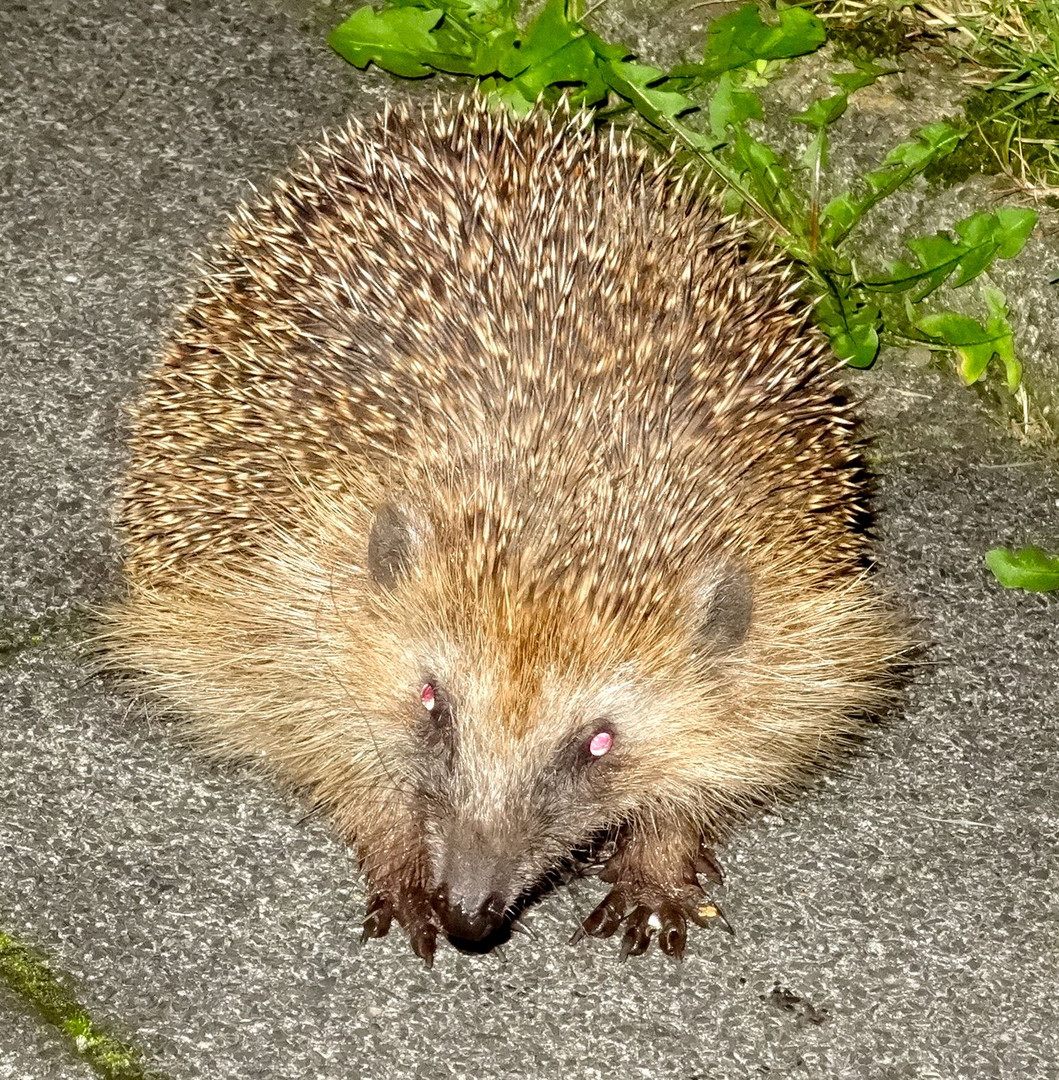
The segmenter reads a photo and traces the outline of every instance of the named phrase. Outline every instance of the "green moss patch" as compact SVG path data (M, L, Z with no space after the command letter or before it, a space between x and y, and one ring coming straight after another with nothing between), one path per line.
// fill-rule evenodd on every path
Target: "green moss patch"
M8 934L0 931L0 979L47 1022L60 1030L68 1039L73 1051L100 1076L108 1080L165 1080L163 1074L145 1069L142 1053L132 1045L120 1040L91 1018L89 1014L74 998L64 979L57 977L43 957Z

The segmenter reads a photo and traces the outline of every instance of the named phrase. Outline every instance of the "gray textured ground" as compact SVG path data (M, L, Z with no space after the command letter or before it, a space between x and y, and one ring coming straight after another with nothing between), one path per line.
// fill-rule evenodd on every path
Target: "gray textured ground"
M0 776L0 928L42 947L92 1013L146 1049L150 1063L176 1078L634 1077L1018 1080L1059 1076L1056 707L1059 671L1055 599L1005 593L986 577L980 555L994 541L1059 536L1059 489L1053 473L977 419L969 395L932 376L868 375L880 437L882 574L932 644L905 708L862 759L794 805L757 822L727 852L727 909L738 934L699 933L682 967L653 956L618 967L613 946L562 943L596 895L588 883L552 898L535 917L536 934L482 960L442 951L433 973L422 969L397 936L362 949L356 936L363 896L349 856L296 806L251 776L204 765L115 691L90 678L77 656L80 605L100 601L115 584L117 551L105 509L121 461L117 409L159 342L189 259L237 197L288 158L293 145L350 111L370 113L401 86L348 69L323 43L337 11L274 0L124 5L105 0L24 4L0 2L0 498ZM0 1079L83 1078L88 1072L17 999L0 992Z

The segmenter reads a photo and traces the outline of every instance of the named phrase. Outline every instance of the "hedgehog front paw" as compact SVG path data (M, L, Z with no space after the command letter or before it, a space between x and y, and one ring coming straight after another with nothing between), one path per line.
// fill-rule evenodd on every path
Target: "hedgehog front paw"
M720 870L711 851L704 846L696 858L688 862L682 874L667 884L631 872L628 848L620 851L609 861L599 877L613 884L611 891L583 922L570 940L572 945L587 937L611 937L624 924L620 955L622 961L647 951L653 938L664 953L677 960L682 959L685 948L688 920L702 927L720 926L733 932L719 905L708 897L698 881L699 874L718 885L721 881Z
M363 924L362 941L386 936L394 919L406 930L413 951L431 967L433 963L439 926L429 893L422 886L408 886L392 890L373 889L370 893Z

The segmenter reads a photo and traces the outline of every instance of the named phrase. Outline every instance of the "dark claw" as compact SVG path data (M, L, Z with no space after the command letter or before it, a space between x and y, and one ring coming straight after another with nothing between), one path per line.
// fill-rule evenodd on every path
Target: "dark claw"
M570 944L576 944L587 936L609 937L625 922L625 928L620 949L620 960L647 952L656 930L659 950L677 961L683 959L686 946L688 920L702 927L719 926L730 933L734 933L721 908L696 885L674 894L648 889L618 886L594 909L570 938Z
M668 906L660 915L662 926L659 932L658 943L663 952L676 960L682 960L686 942L686 920L679 910Z
M394 889L372 889L369 895L362 931L362 941L386 936L395 920L407 932L412 949L430 968L435 954L438 931L434 913L428 898L420 887L404 885L399 882Z
M712 905L716 912L714 917L714 921L719 923L722 929L734 937L735 933L734 929L726 917L720 906L715 903Z
M638 956L643 954L649 947L653 931L650 925L651 910L646 906L641 905L635 909L629 918L628 923L622 942L620 952L620 959L623 963L629 956Z
M587 935L598 937L608 937L613 935L622 921L624 904L611 893L592 911L581 926Z
M573 945L587 937L610 937L625 923L619 952L621 960L642 954L649 949L652 939L656 939L660 950L675 960L681 960L685 952L689 921L703 927L721 926L729 932L733 932L720 907L709 899L699 878L714 885L722 884L722 871L708 843L703 839L698 850L674 869L673 877L667 881L641 877L634 857L630 862L628 849L620 849L605 862L598 876L613 886L607 896L588 916L569 940Z
M431 923L425 923L417 928L409 931L409 935L412 948L416 955L423 959L428 969L432 968L436 949L437 930Z
M369 898L362 930L362 942L371 939L384 937L388 932L392 923L393 911L389 900L380 894L376 893Z

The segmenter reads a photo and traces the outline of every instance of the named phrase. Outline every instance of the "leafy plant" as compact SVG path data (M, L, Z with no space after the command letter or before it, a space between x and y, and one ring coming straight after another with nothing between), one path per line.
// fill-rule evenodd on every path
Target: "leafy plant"
M911 3L905 0L812 0L812 6L825 20L841 55L895 56L920 41L948 50L974 90L964 102L964 120L969 135L950 159L929 168L928 175L959 181L974 173L1007 174L1013 191L1033 201L1059 206L1059 0L948 0L944 3Z
M965 385L971 385L983 377L995 357L1004 367L1006 387L1013 393L1018 390L1021 382L1021 365L1015 355L1014 334L1008 318L1008 311L1003 293L999 289L991 288L983 291L990 313L985 325L971 317L949 312L923 316L915 325L931 338L952 348L958 359L957 369Z
M1059 0L993 0L956 9L947 19L956 52L985 75L996 77L966 102L965 113L973 129L968 151L976 151L988 171L1008 173L1015 188L1031 198L1059 206Z

